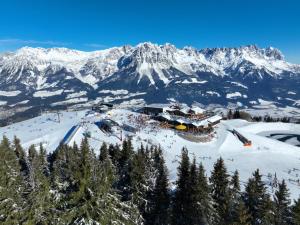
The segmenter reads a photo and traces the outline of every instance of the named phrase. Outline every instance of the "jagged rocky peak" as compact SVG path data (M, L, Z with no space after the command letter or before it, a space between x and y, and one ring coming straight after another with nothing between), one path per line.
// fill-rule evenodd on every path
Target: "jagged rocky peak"
M266 57L271 59L280 60L284 60L284 57L280 50L277 49L272 47L264 48L260 48L256 45L248 45L246 46L236 47L232 47L212 48L207 48L200 50L199 51L207 57L220 56L221 54L224 58L224 56L229 57L229 56L240 57L248 55L249 56L262 57ZM191 51L193 49L191 48L184 48Z
M51 48L31 47L30 47L26 46L21 48L16 51L15 55L19 55L34 56L41 57L46 55L50 55L55 56L52 54L67 54L71 52L77 54L79 53L79 51L66 48L55 48L57 47Z
M272 58L276 60L284 60L284 56L280 50L276 48L270 47L266 48L265 51L266 56L268 56L270 58Z
M249 45L247 46L243 46L239 48L244 54L252 55L260 57L264 57L273 60L284 60L284 56L280 50L273 47L261 48L260 48L256 45Z
M15 56L20 58L25 57L28 59L39 61L55 61L68 62L77 60L81 60L87 57L88 57L89 53L77 50L70 49L66 48L43 48L37 47L39 48L26 47L24 47L16 51Z
M171 63L175 60L175 56L174 55L178 50L175 46L168 43L164 45L160 45L154 44L150 42L146 42L140 44L136 46L132 53L131 57L134 57L137 62L140 63L147 63L151 64L160 63Z
M188 55L192 56L193 54L193 56L198 55L199 51L199 50L194 47L190 46L185 46L182 50L188 54Z

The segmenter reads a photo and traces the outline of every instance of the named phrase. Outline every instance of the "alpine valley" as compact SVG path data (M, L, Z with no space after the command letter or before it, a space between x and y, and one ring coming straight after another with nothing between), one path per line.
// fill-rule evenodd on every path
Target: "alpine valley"
M252 45L233 48L217 48L197 49L190 47L179 49L170 44L160 45L147 42L133 46L125 46L90 52L86 52L64 48L40 48L24 47L14 52L7 52L0 54L0 107L6 110L19 109L23 111L35 108L65 107L77 104L85 104L89 102L107 102L120 103L125 101L139 103L147 103L176 101L189 104L196 102L206 105L214 104L226 107L232 106L251 108L267 102L279 107L286 107L299 108L300 104L300 66L285 61L283 54L277 49L272 47L262 48Z

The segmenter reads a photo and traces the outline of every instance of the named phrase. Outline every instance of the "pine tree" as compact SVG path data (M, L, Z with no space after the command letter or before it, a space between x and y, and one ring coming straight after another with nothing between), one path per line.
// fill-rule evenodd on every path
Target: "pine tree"
M136 207L125 202L121 202L119 197L112 188L112 185L115 181L115 171L112 163L109 157L101 161L97 159L93 151L89 146L87 139L85 138L81 144L80 149L74 151L74 149L62 146L60 150L53 159L54 168L58 165L63 168L67 168L68 157L72 157L78 167L73 167L69 175L65 176L59 172L57 176L60 176L59 180L65 183L76 183L66 185L68 189L58 189L62 196L58 203L62 203L56 205L57 212L55 224L124 224L126 225L141 224L141 217ZM60 161L57 164L56 160ZM65 170L69 172L69 169Z
M48 210L51 208L52 204L50 192L50 183L48 165L46 158L46 152L42 145L41 145L38 153L34 146L30 146L29 151L30 172L30 176L32 184L30 192L27 197L27 205L25 210L26 220L27 224L50 224L52 217L52 213Z
M230 108L227 115L227 119L232 119L233 118L233 114L231 109Z
M244 203L241 194L241 190L240 185L239 174L237 170L236 170L233 175L230 181L230 185L231 207L231 220L233 225L250 225L250 216L249 212Z
M117 188L120 192L123 201L127 201L131 199L130 180L130 165L132 158L133 154L133 150L132 145L130 140L124 140L123 142L122 149L120 153L120 157L118 161L118 169L119 179L117 183Z
M238 205L236 208L236 218L235 216L232 224L235 225L251 225L250 220L251 217L249 213L247 208L245 206L244 202L241 200L239 200Z
M16 155L19 161L19 163L21 167L21 172L24 178L26 178L26 176L28 176L29 170L28 166L27 157L24 150L21 145L20 140L15 135L13 142L13 147Z
M23 158L25 155L25 153L21 145L21 143L20 139L19 139L15 136L14 135L13 145L15 153L18 158Z
M47 153L42 144L40 144L39 151L39 158L41 170L44 175L48 177L49 177L50 173L49 168L49 164L47 158Z
M102 161L106 160L109 156L108 147L107 149L107 144L104 142L101 147L100 150L99 160Z
M239 174L237 170L236 170L233 175L229 183L230 187L231 204L230 211L231 221L238 221L240 216L239 213L243 213L239 211L241 206L241 191L240 187Z
M218 220L218 216L215 211L213 205L213 200L210 193L211 192L205 172L204 166L200 163L198 170L198 174L199 202L198 206L200 207L201 216L200 217L202 218L200 223L198 224L214 224L216 220L217 222Z
M169 222L170 216L170 200L169 187L168 174L164 159L163 158L163 157L161 153L160 157L157 170L157 176L154 187L151 205L152 205L151 210L146 221L146 224L159 225L168 225L170 221Z
M300 225L300 199L299 199L295 201L292 207L292 223L290 224L296 225Z
M191 164L190 169L190 173L189 180L187 180L189 187L189 197L190 199L188 200L189 204L189 208L185 211L187 211L186 218L186 222L189 224L198 224L200 219L201 213L199 210L198 203L199 205L199 191L198 178L198 174L196 162L196 159L194 158Z
M80 161L80 152L77 145L74 145L75 149L71 148L66 145L60 145L49 157L49 168L51 175L50 174L51 180L51 182L54 188L60 191L64 191L64 193L68 189L72 190L78 183L79 182L75 182L76 177L75 177L79 167L78 168ZM66 185L60 185L64 183Z
M30 180L31 176L30 171L30 164L27 155L21 145L20 140L15 135L13 142L13 148L16 155L17 156L20 167L20 172L22 179L22 184L23 188L22 189L22 197L24 197L26 199L31 190L31 184Z
M270 197L270 196L267 192L264 196L263 200L262 215L263 215L262 217L261 224L266 225L270 225L274 224L274 203Z
M237 119L241 118L240 113L240 111L239 110L235 110L234 114L233 115L233 119Z
M190 167L190 162L187 149L183 147L181 155L181 161L177 170L178 170L177 176L178 178L176 182L176 188L175 195L173 200L172 219L172 224L177 225L182 225L189 224L189 223L186 219L186 215L188 215L189 203L190 197L189 193Z
M20 173L21 168L19 164L17 156L13 150L8 139L4 136L0 144L0 189L0 222L5 225L12 224L18 224L21 216L20 214L22 203L21 193L23 188L22 183L22 179Z
M133 154L132 159L129 164L129 192L128 190L129 195L129 199L133 201L134 204L138 206L141 213L143 216L148 211L147 206L148 201L147 200L148 188L145 174L146 168L146 157L145 153L142 149L138 149L137 153Z
M124 140L122 145L122 149L120 153L120 159L119 159L121 167L124 163L125 164L130 160L133 153L133 151L132 144L130 139L126 140Z
M81 143L80 150L80 161L78 166L79 170L76 172L78 173L76 178L78 182L79 186L78 187L80 196L81 194L83 195L87 194L88 195L90 194L88 188L89 182L92 175L92 164L93 154L90 149L87 138L84 138Z
M262 175L260 174L258 168L253 174L253 178L249 179L245 189L244 198L245 204L247 208L248 208L251 215L251 223L252 225L263 224L272 224L272 219L275 215L272 215L272 206L273 206L264 183L262 181Z
M195 157L190 167L189 188L189 194L190 198L189 203L189 207L187 211L186 219L189 224L198 224L196 225L212 224L215 219L214 210L212 204L212 200L210 197L209 188L207 183L207 179L205 175L205 170L201 164L198 169L196 163Z
M278 189L275 193L274 199L275 203L275 213L274 211L275 219L275 225L288 224L292 223L291 222L291 213L290 204L291 202L289 198L289 193L285 182L284 180L278 185Z
M214 168L211 175L210 180L212 187L212 197L214 201L214 207L219 217L218 225L219 224L229 224L230 220L230 199L229 180L229 176L226 169L224 162L222 158L221 158L217 160L218 161L214 164Z
M237 170L234 173L230 182L230 184L232 192L236 193L237 194L241 193L240 192L240 185L239 174Z
M29 164L28 162L29 168L29 188L32 190L34 190L36 185L35 172L34 168L33 168L37 162L38 154L34 145L31 145L28 150L28 158Z
M120 159L121 149L120 151L120 146L118 144L114 145L110 144L108 148L109 155L114 166L118 167L118 163Z

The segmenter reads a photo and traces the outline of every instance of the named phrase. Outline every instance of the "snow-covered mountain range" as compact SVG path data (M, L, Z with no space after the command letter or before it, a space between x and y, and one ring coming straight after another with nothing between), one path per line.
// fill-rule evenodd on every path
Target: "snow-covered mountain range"
M234 48L213 48L200 50L190 47L179 49L170 44L161 45L145 42L134 47L130 46L116 47L104 50L89 52L78 51L65 48L38 48L24 47L14 52L7 52L0 54L0 105L7 107L13 107L17 105L28 106L51 105L65 105L85 102L92 100L117 102L134 99L142 99L146 102L165 102L171 100L189 103L196 101L205 104L219 104L223 105L234 104L241 106L252 106L258 104L262 101L266 101L283 106L300 107L300 66L286 62L282 53L277 49L271 47L267 48L259 48L253 45Z

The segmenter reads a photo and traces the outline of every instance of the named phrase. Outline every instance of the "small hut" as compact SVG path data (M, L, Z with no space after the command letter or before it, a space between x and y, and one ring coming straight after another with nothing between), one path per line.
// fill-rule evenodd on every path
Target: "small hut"
M113 104L107 103L99 103L101 104L94 105L92 108L92 110L96 112L103 113L108 111L112 109L113 109Z
M159 114L165 112L166 109L170 107L170 104L152 104L148 105L142 108L141 111L143 113L149 115L157 116Z
M220 123L221 119L222 121L222 117L218 115L214 115L214 116L208 118L207 121L208 121L211 126L212 124L212 126L217 124Z

